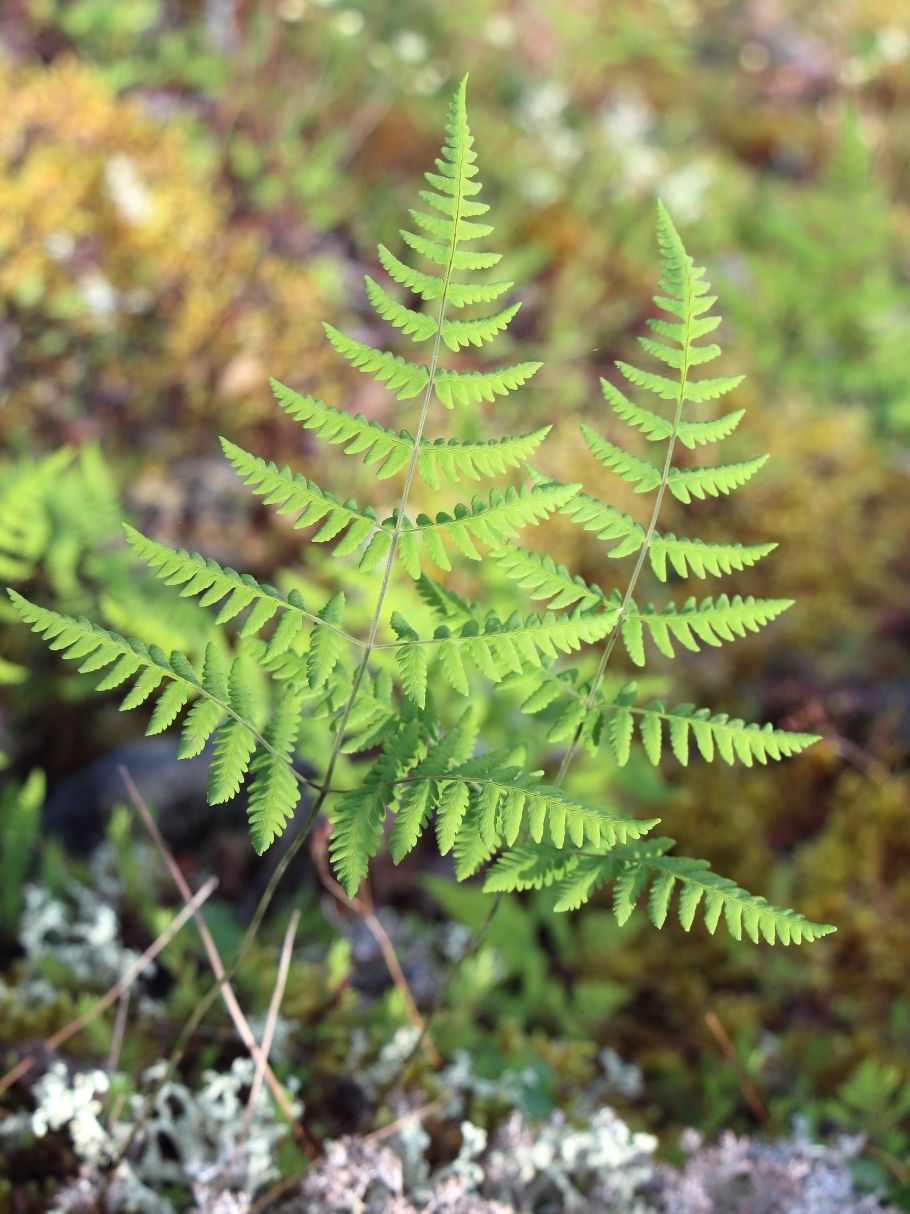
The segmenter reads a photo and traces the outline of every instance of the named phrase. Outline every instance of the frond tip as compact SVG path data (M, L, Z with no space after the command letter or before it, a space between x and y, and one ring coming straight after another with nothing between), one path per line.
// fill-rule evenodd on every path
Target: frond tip
M602 884L613 883L613 910L620 925L628 920L645 889L651 885L648 909L652 923L660 929L665 923L675 885L680 886L679 919L686 932L691 929L699 904L704 900L703 918L710 933L714 934L722 914L733 939L741 940L743 932L754 942L793 944L814 941L835 931L834 926L814 923L794 911L776 907L738 887L734 882L711 871L706 861L666 855L675 842L671 839L655 838L617 846L608 852L564 852L552 847L517 846L504 854L489 871L484 889L491 892L514 891L556 885L556 911L577 910Z

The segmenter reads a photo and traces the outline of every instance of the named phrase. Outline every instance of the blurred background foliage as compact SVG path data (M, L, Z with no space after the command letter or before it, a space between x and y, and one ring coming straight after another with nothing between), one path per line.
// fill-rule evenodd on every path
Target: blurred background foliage
M798 1113L816 1129L867 1130L879 1169L897 1191L910 1180L910 786L904 774L910 738L910 18L905 0L467 0L451 6L393 0L6 0L0 12L0 562L3 574L56 606L197 654L215 634L205 614L136 576L119 540L119 519L258 576L300 585L333 577L234 483L217 450L218 433L356 495L367 482L277 413L266 376L397 428L405 424L385 391L343 367L322 338L322 318L372 342L387 342L364 305L362 273L376 273L375 243L394 234L435 151L449 91L468 69L470 113L505 268L523 308L496 359L544 357L547 364L533 383L486 415L458 419L460 434L507 434L556 421L539 464L632 511L625 485L597 480L574 424L585 417L610 432L597 382L643 333L654 279L653 198L661 195L720 295L725 370L744 371L742 449L772 451L770 466L742 493L698 509L670 503L664 529L709 539L780 540L776 554L736 580L741 593L794 596L798 603L765 637L676 662L677 698L721 705L732 714L822 732L826 742L775 770L616 770L601 756L584 777L636 812L660 812L666 832L747 887L840 927L837 935L796 955L648 926L641 911L620 932L604 903L555 921L545 893L509 904L439 1035L440 1046L464 1045L492 1070L534 1062L551 1096L590 1076L595 1044L641 1065L646 1081L625 1112L659 1130L755 1123L742 1076L756 1086L767 1127L781 1129ZM53 784L137 729L0 615L3 746L11 766L0 837L12 838L15 818L34 825L37 769ZM355 1020L353 1004L333 995L347 964L333 944L302 1020L301 1047L342 1064ZM478 891L378 868L376 901L474 924L486 913ZM554 520L566 564L608 590L612 573L598 542ZM455 572L449 585L480 600L504 589ZM400 1012L387 997L370 1013L377 1044ZM332 935L307 892L312 936L327 946ZM4 932L19 895L3 889Z

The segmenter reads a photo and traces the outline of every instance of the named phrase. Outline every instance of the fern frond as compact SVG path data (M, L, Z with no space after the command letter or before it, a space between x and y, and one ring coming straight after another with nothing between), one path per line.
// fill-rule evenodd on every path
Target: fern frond
M486 303L493 302L515 285L511 280L486 284L463 284L450 282L447 295L447 301L458 307L468 306L479 303Z
M704 899L704 919L710 933L714 934L722 913L733 939L741 940L743 929L755 944L763 937L769 943L797 944L818 939L835 931L831 925L812 923L800 914L771 905L764 898L751 895L733 882L714 873L706 861L666 855L674 840L657 839L630 846L621 846L608 856L581 855L575 867L560 883L556 909L562 911L577 909L598 886L615 879L614 912L619 923L626 922L642 892L652 882L648 915L658 929L665 923L674 887L678 882L681 888L679 907L680 922L686 931L690 930L700 902Z
M354 897L366 873L369 861L379 848L387 805L393 804L398 791L396 780L413 766L418 756L419 728L417 721L413 720L402 726L397 734L386 742L382 753L367 772L360 787L341 796L336 803L332 813L333 829L330 844L330 856L340 883L349 897Z
M434 385L437 397L446 408L452 409L456 403L467 404L494 401L496 395L505 395L521 386L537 372L543 364L539 362L528 362L487 372L474 371L464 372L442 369L436 371Z
M442 569L449 570L451 565L439 535L445 534L468 559L481 560L480 554L473 543L473 538L488 546L501 546L505 540L517 538L519 528L537 523L564 505L579 488L578 484L563 485L552 482L545 485L516 489L510 485L504 494L496 488L490 491L488 504L479 496L473 497L470 508L460 502L451 514L438 512L435 521L424 514L417 515L416 527L409 526L402 533L402 537L421 538L431 559ZM401 557L406 569L416 579L421 574L415 549L402 548Z
M649 441L659 441L669 438L673 429L672 421L647 409L632 403L609 381L601 379L603 394L616 413L631 426L638 427ZM707 443L720 441L728 436L735 430L745 413L744 408L724 415L716 419L704 421L680 421L677 430L677 439L690 449Z
M555 563L548 554L540 555L534 551L526 550L509 541L499 549L493 551L491 555L501 569L521 587L530 590L532 599L548 599L550 609L555 610L575 604L583 611L604 604L604 595L599 586L588 586L580 576L571 574L564 565ZM560 512L568 513L579 495L576 495Z
M563 848L567 836L576 847L580 847L586 838L596 847L602 843L612 846L618 841L638 838L656 825L660 819L639 821L596 807L585 805L567 796L562 790L540 782L540 773L520 774L520 769L514 766L496 767L505 754L504 750L479 756L447 772L445 780L440 782L444 797L446 780L458 785L470 784L495 803L494 808L500 815L501 832L510 846L515 841L524 821L533 840L540 844L546 827L556 847ZM453 793L452 798L457 806L460 793Z
M651 762L656 765L660 760L663 744L663 731L666 727L673 754L683 766L688 765L690 732L694 737L700 753L707 762L713 761L716 751L731 766L737 758L746 766L752 767L754 758L764 765L770 759L777 761L800 753L821 739L816 735L775 729L770 725L747 724L740 719L730 719L727 714L712 714L710 708L696 709L693 704L680 704L668 710L663 701L653 701L643 707L625 706L627 711L639 718L639 728L645 749Z
M210 703L204 710L197 702L189 712L178 748L178 758L190 757L201 750L214 732L213 758L210 765L207 797L212 805L232 798L242 785L256 742L253 727L254 710L242 659L236 659L228 677L214 644L207 647L202 681L185 655L175 650L169 657L155 645L146 647L140 642L103 629L83 618L75 619L32 604L12 589L7 591L22 619L51 643L50 647L69 660L81 660L80 674L112 667L96 688L101 691L113 689L132 677L136 680L121 705L121 712L136 708L161 689L146 733L155 735L170 726L190 697L201 697ZM266 735L263 751L269 753L270 743ZM225 714L229 718L218 726L218 722Z
M221 444L229 461L246 484L252 486L254 494L264 495L264 503L278 506L278 515L302 511L294 523L295 529L325 519L321 528L313 537L314 542L329 542L341 532L346 532L333 548L334 556L344 555L357 549L380 524L371 506L359 510L354 499L341 502L315 484L285 466L280 471L275 464L252 455L225 439L221 439Z
M413 269L398 259L384 245L380 244L377 246L380 263L394 281L405 286L426 301L438 298L442 295L444 287L443 277L425 274Z
M301 697L297 689L291 685L285 692L273 716L263 731L263 736L272 749L258 748L250 765L248 813L252 842L257 854L261 855L283 831L300 798L300 789L291 767L300 723Z
M364 454L364 464L381 463L376 472L377 479L387 479L406 466L413 452L414 438L404 429L398 434L359 414L355 416L308 396L302 396L272 379L271 384L280 405L295 420L300 421L318 437L333 444L345 444L345 454ZM453 482L460 482L459 471L477 481L483 476L502 474L509 468L516 468L535 451L552 427L545 426L526 434L482 441L462 441L458 439L421 440L417 469L430 488L439 489L439 470Z
M501 669L521 675L527 666L539 669L542 657L553 659L559 652L566 653L578 650L582 643L594 643L604 638L617 621L618 609L588 615L577 608L573 612L558 614L548 610L542 616L531 612L524 620L516 610L504 623L492 613L485 619L482 632L476 620L468 620L458 633L452 633L446 625L441 625L431 640L421 640L400 616L392 622L400 638L408 640L407 650L437 646L445 675L453 689L465 695L469 693L462 655L469 656L480 672L494 682L502 681ZM425 656L418 675L425 682ZM415 664L419 661L416 655L408 654L407 662ZM403 660L399 649L399 663Z
M706 493L716 497L719 493L728 494L751 478L767 461L767 454L739 463L705 468L699 467L687 469L671 468L668 479L668 489L681 501L688 504L693 496L703 500ZM657 488L661 484L662 470L648 462L628 453L622 448L611 443L588 426L582 425L582 431L586 442L596 459L607 468L612 468L623 480L635 485L634 493L645 493Z
M282 619L269 645L268 657L286 650L305 621L318 624L322 617L307 610L305 602L298 591L292 590L286 600L274 587L260 584L248 574L239 575L233 569L220 567L214 560L151 540L124 523L126 537L137 556L152 568L157 576L171 586L181 586L180 597L193 597L199 595L201 606L211 606L227 598L216 618L218 624L228 622L246 608L252 606L252 610L244 623L240 635L246 637L259 631L281 610Z
M390 853L394 862L398 863L412 850L431 816L438 792L434 782L446 772L452 763L462 763L469 757L474 744L476 730L469 714L465 714L458 726L448 731L444 736L412 770L410 783L406 784L401 791L390 840Z
M343 637L338 627L342 616L345 600L344 592L338 591L325 605L318 614L319 623L312 633L306 660L309 686L315 689L323 686L334 668L342 651Z
M211 698L201 697L195 701L187 715L177 750L177 759L194 757L202 752L208 740L222 720L224 713L222 706L229 698L228 677L222 657L214 643L207 644L203 668L203 688Z
M581 429L586 442L595 457L603 466L616 472L623 481L633 484L635 493L644 493L655 489L660 485L662 477L661 469L627 452L622 448L611 443L586 425L582 425Z
M0 487L0 577L11 580L21 580L30 576L34 563L46 548L51 531L52 521L47 505L48 488L56 484L61 473L72 463L75 452L70 448L65 447L38 461L24 461L16 466Z
M424 341L436 334L439 322L433 316L411 310L391 297L369 276L365 276L365 292L370 303L381 317L391 323L394 327L402 330L403 335L411 336L413 341Z
M469 345L480 346L485 342L491 341L501 332L505 330L522 305L518 302L490 316L466 320L452 320L444 319L442 330L443 341L456 354L461 347Z
M690 571L702 579L708 574L716 576L750 567L777 547L777 543L770 543L751 545L706 543L698 539L677 538L671 533L661 536L653 535L648 554L656 576L662 581L666 581L666 563L668 559L675 572L681 577L687 577ZM616 555L615 550L610 555Z
M324 324L324 329L331 343L353 366L386 386L390 391L394 391L398 400L413 398L420 393L426 386L430 374L426 367L409 362L388 352L382 352L341 333L330 325Z
M651 538L648 554L654 572L661 581L667 581L667 561L681 578L689 576L690 572L701 578L709 574L717 576L750 567L777 547L776 543L751 545L707 543L699 539L678 538L671 533L660 535L654 531ZM636 553L645 541L645 529L627 514L579 492L560 511L604 541L616 540L621 541L608 553L611 558L619 558Z
M472 619L482 624L485 614L480 604L472 602L443 586L424 573L416 582L416 588L419 595L436 616L451 623L458 621L462 623Z
M517 467L532 454L550 431L551 426L544 426L525 434L481 441L467 441L438 439L431 443L427 440L422 440L417 469L430 488L439 489L437 469L441 470L449 480L456 483L460 482L459 471L472 479L505 473L507 469Z
M549 846L524 844L516 846L502 854L487 874L483 892L507 893L547 887L560 880L578 865L578 853Z
M716 497L720 494L728 494L748 481L766 462L769 456L765 454L743 462L706 468L699 467L688 469L673 468L668 479L668 487L675 497L686 505L690 502L692 496L704 500L706 493Z
M710 597L697 604L693 596L678 609L675 604L667 604L659 614L651 603L640 610L630 601L622 626L623 639L630 656L637 665L644 666L643 629L647 629L660 652L668 657L675 657L671 637L691 651L699 652L699 641L718 648L722 642L745 636L747 631L756 632L794 604L793 600L777 599L757 600L750 596L745 599L737 595L731 600L723 593L716 600Z
M484 830L484 808L476 797L472 797L461 825L456 835L453 848L455 878L459 881L463 881L474 875L486 863L492 858L501 841L499 834L494 829L488 833Z

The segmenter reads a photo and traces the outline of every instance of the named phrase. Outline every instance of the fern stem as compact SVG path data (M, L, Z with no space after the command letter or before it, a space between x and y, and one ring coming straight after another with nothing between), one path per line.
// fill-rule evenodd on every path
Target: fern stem
M422 1048L423 1044L443 1006L454 981L464 964L476 954L488 932L505 894L499 891L494 897L484 921L471 937L462 954L453 962L423 1021L423 1026L406 1057L398 1066L393 1074L380 1089L375 1098L374 1121L386 1096L397 1084L407 1069L413 1062Z
M603 653L585 703L586 714L591 710L617 640L621 634L623 624L655 532L672 465L672 459L681 421L688 370L689 335L687 331L685 341L685 356L681 370L679 395L661 477L653 510L637 560L620 608L618 617ZM560 787L567 774L575 755L584 725L583 720L577 727L570 744L566 751L554 782L556 787ZM691 307L691 289L688 302Z

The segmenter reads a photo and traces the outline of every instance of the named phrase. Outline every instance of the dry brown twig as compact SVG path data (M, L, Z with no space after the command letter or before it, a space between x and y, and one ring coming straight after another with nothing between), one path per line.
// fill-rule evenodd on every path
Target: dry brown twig
M311 851L323 884L336 899L360 916L378 945L391 978L403 1001L408 1018L420 1034L420 1044L434 1069L439 1069L445 1064L428 1035L426 1024L418 1009L390 938L370 905L359 897L350 898L332 876L328 868L327 851L330 823L313 831Z
M705 1013L705 1020L728 1062L736 1075L742 1095L756 1119L767 1133L772 1129L770 1116L766 1107L736 1051L730 1038L718 1017L712 1010Z
M119 996L117 1011L112 1033L112 1037L107 1066L108 1073L112 1074L116 1071L119 1060L125 1033L130 995L129 988Z
M286 930L280 958L276 982L269 1008L253 1081L251 1088L246 1111L238 1139L241 1143L248 1133L260 1091L272 1043L290 966L294 940L300 918L300 911L295 909Z
M41 1050L44 1054L54 1050L77 1033L114 1003L197 911L217 887L218 881L214 877L207 881L176 916L172 922L145 951L142 955L110 989L92 1007L46 1039ZM0 1080L0 1095L30 1070L36 1061L36 1055L30 1055L23 1059Z
M136 810L156 845L182 897L187 902L193 897L189 885L163 838L153 818L126 767L122 765L119 770ZM287 1095L265 1058L263 1076L279 1108L291 1126L299 1144L311 1157L315 1152L315 1146L295 1116ZM221 987L223 999L239 1036L259 1068L262 1052L228 981ZM213 938L201 914L195 914L195 921L212 970L218 980L224 979L225 970Z

